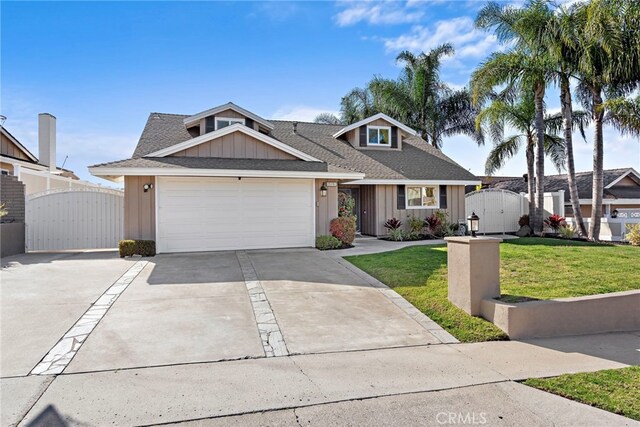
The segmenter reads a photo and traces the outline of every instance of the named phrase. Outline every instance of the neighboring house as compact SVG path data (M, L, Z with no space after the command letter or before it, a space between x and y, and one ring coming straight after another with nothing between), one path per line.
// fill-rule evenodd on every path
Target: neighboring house
M156 240L159 252L205 251L209 250L314 246L315 236L329 234L329 222L338 215L338 193L342 192L355 197L359 231L363 234L377 236L385 235L384 221L395 216L405 222L413 215L423 218L438 209L446 210L452 222L464 221L464 186L481 183L475 176L418 137L414 130L381 113L348 126L272 120L268 121L232 103L229 103L191 116L154 113L150 115L132 158L93 166L89 170L93 175L116 181L125 181L125 238Z
M56 118L49 113L41 113L39 117L39 159L35 156L4 127L1 128L0 171L3 175L12 175L25 184L25 193L28 195L56 188L77 188L92 184L81 181L72 171L56 167Z
M623 168L619 169L604 170L603 217L611 217L612 212L627 209L640 209L640 175L634 168ZM576 179L582 216L588 219L591 215L593 172L588 172L576 173ZM564 190L565 204L565 214L568 218L573 216L573 210L571 204L567 178L566 174L561 175L545 176L545 191L552 192ZM489 188L496 188L508 190L518 193L527 193L527 184L524 178L503 179L494 177L495 182L489 184Z

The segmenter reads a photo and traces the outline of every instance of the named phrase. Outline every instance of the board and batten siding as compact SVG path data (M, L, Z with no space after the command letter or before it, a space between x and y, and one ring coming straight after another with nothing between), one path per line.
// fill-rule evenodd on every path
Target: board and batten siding
M398 209L397 200L397 185L375 185L375 202L376 232L367 233L363 229L363 234L374 234L378 236L385 236L388 231L384 228L384 224L387 219L394 218L401 220L403 224L403 228L408 229L408 220L413 216L425 219L438 209ZM451 223L455 223L465 219L465 207L464 202L465 190L465 186L447 186L447 208L443 209L448 213L448 218Z
M330 221L338 216L338 186L327 186L327 197L321 197L320 190L321 186L326 182L334 182L317 179L315 180L316 214L316 236L325 235L330 235L329 229Z
M125 200L124 229L124 239L146 239L155 240L155 209L155 188L149 190L145 193L143 187L146 184L157 184L154 176L125 176L124 184Z
M0 154L17 159L23 160L28 162L32 162L32 160L17 146L7 137L3 134L0 134L1 141L0 148Z
M284 160L297 159L293 155L289 154L254 138L241 132L235 132L224 136L172 154L172 156L181 157L205 157L228 158L255 159L286 159Z

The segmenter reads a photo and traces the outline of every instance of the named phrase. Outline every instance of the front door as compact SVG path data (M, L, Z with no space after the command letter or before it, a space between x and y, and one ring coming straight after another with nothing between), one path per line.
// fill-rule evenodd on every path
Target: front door
M359 233L361 229L360 223L361 225L360 194L359 188L339 188L338 192L344 194L353 198L355 202L354 209L354 213L356 217L356 229Z

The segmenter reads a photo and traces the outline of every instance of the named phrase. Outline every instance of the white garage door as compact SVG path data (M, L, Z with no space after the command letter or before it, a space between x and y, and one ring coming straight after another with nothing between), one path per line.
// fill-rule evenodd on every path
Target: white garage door
M314 233L314 199L313 180L306 179L210 178L160 177L157 184L158 206L158 232L157 236L159 252L177 252L296 247L313 247Z

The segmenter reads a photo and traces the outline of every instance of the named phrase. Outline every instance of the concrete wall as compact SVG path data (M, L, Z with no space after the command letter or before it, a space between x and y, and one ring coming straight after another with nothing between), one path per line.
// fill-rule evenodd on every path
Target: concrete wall
M156 185L156 179L152 176L126 176L124 188L125 195L124 233L124 239L144 239L155 240L155 188L149 190L145 193L143 187L146 183Z
M18 223L6 223L0 224L0 257L5 257L17 254L25 253L25 225L23 221Z
M8 175L0 175L0 203L5 203L5 208L9 213L1 219L5 222L25 223L25 185L14 176Z
M179 157L210 157L231 158L254 159L296 159L296 157L241 132L234 132L234 133L203 143L185 150L180 151L172 155Z
M380 236L384 236L388 233L384 227L385 221L390 218L397 218L403 222L403 227L408 231L408 220L413 216L423 219L431 215L437 210L443 210L447 212L450 223L456 223L460 220L465 220L465 195L464 186L447 186L447 209L397 209L397 185L376 185L375 195L376 235Z
M327 196L323 198L320 194L320 187L326 182L333 182L338 183L335 181L327 181L320 179L315 179L316 215L316 236L323 235L329 235L329 225L330 221L338 216L338 186L327 186Z
M482 300L481 316L490 321L508 334L510 338L515 339L534 337L543 337L564 336L610 332L631 331L640 329L640 291L635 290L601 295L541 301L534 301L515 304L504 303L493 299L486 299Z

